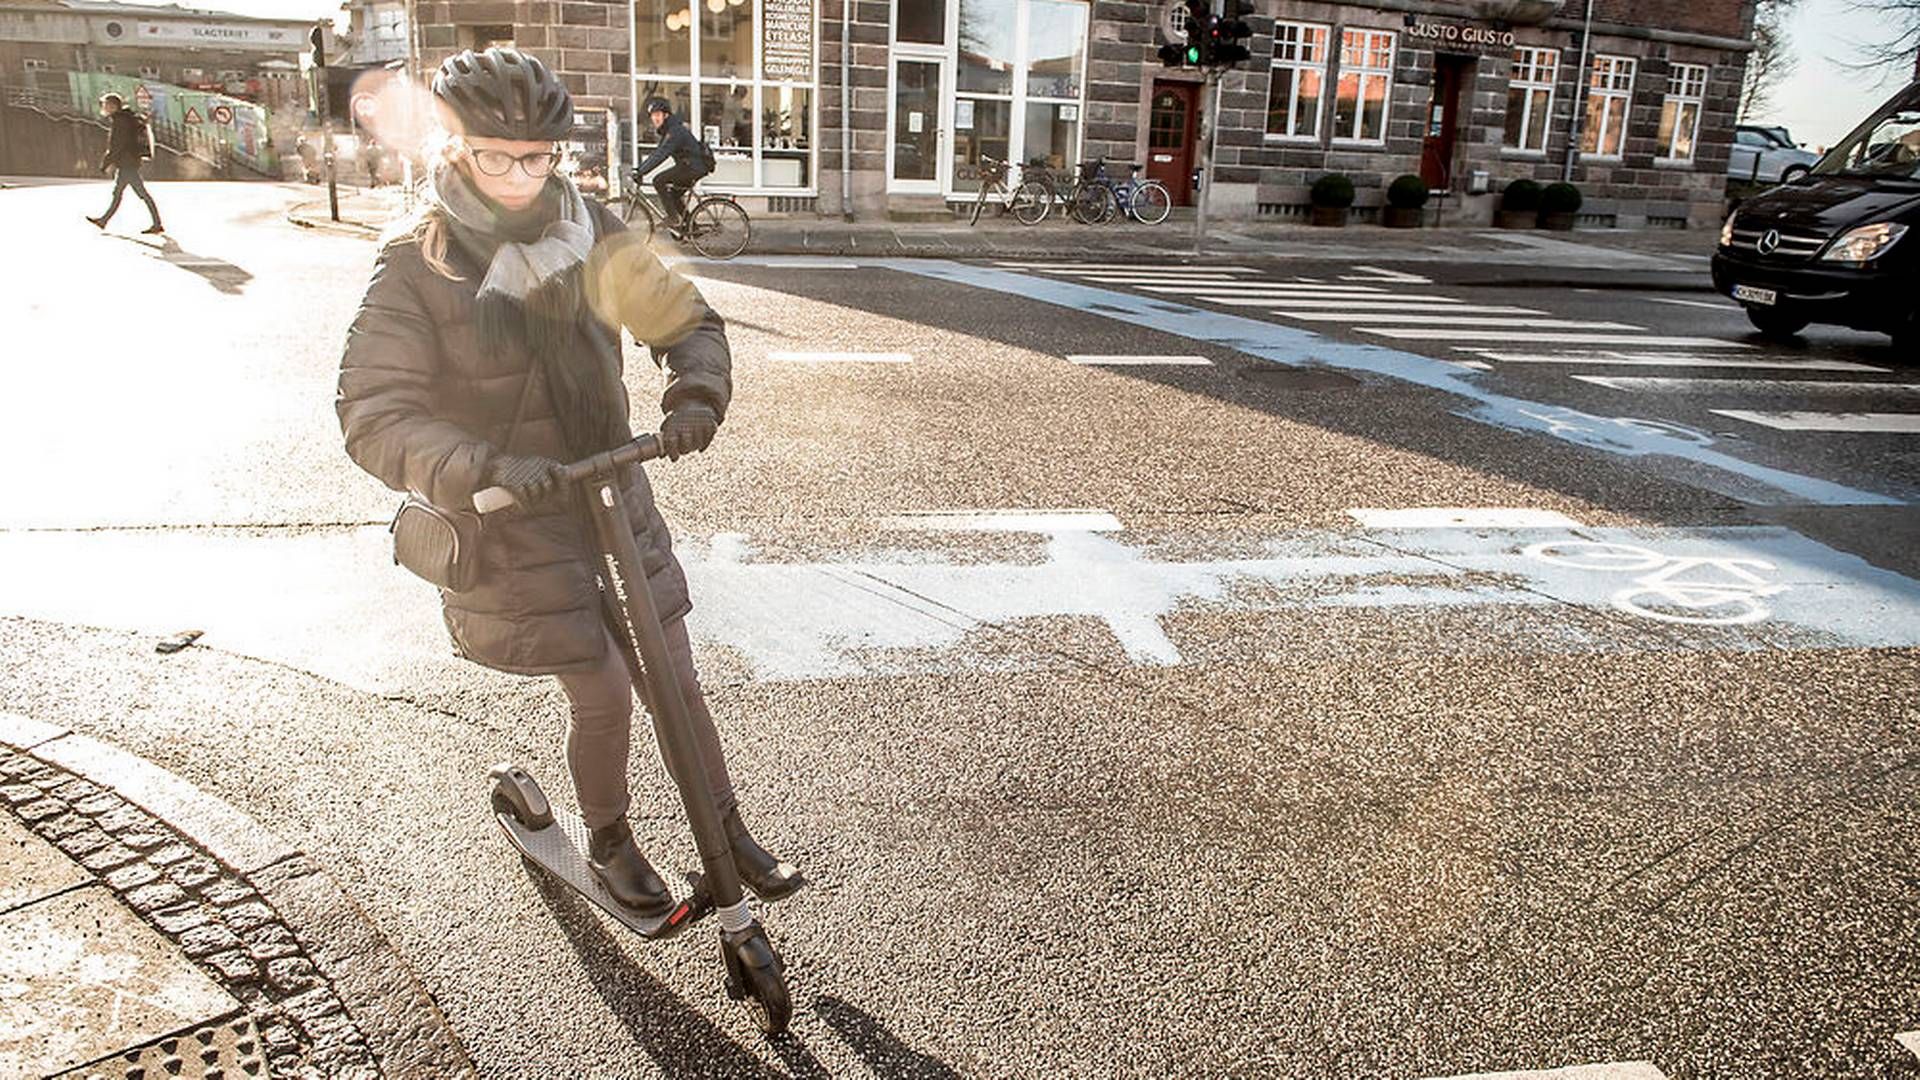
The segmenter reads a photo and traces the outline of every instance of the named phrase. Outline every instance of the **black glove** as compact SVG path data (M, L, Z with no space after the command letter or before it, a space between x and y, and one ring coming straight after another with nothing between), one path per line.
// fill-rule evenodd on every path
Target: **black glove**
M669 460L676 460L683 454L705 451L715 436L719 423L718 415L711 406L698 402L689 402L676 408L665 417L660 430L660 442Z
M553 494L561 482L560 472L562 467L559 463L541 456L524 456L501 453L494 456L487 465L487 480L490 485L506 487L521 507L528 507L541 502Z

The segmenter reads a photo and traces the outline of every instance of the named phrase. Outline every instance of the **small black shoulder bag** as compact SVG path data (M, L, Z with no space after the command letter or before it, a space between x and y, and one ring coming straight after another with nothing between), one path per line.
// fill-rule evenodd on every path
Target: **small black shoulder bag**
M484 527L482 515L473 510L449 510L438 507L419 494L410 492L398 509L389 528L394 540L394 563L443 590L461 594L475 586L479 568L479 540ZM529 372L505 446L511 447L525 411L537 372Z

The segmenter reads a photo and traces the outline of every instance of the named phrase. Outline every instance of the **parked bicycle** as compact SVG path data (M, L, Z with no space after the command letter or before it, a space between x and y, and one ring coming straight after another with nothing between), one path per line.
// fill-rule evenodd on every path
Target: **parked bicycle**
M751 218L731 195L721 194L698 195L696 190L681 224L666 227L668 234L675 240L689 245L703 256L718 260L730 259L745 250L751 239ZM649 239L667 219L663 208L655 197L646 193L637 182L631 185L624 216L630 226L637 226L639 219L644 217Z
M1070 179L1064 179L1042 159L1034 158L1024 171L1025 177L1045 188L1049 212L1056 205L1061 206L1062 212L1081 224L1098 224L1109 220L1118 209L1110 187L1089 181L1088 163L1082 163L1076 167Z
M1088 183L1104 186L1113 195L1114 205L1128 216L1143 224L1156 225L1165 221L1171 212L1173 199L1170 192L1161 182L1151 179L1142 180L1139 175L1144 167L1137 163L1129 163L1129 177L1124 181L1117 182L1107 175L1105 158L1097 158L1081 165L1082 170L1089 172Z
M1046 216L1050 208L1051 193L1042 184L1030 179L1024 179L1016 185L1010 184L1010 162L982 154L980 162L980 186L968 220L970 225L977 225L982 210L989 200L999 203L999 213L1010 213L1024 225L1036 225Z

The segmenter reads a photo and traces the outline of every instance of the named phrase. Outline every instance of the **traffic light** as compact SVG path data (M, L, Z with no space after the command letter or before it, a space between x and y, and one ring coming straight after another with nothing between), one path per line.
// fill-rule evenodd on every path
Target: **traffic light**
M1186 0L1187 15L1187 46L1184 52L1185 63L1194 66L1208 66L1213 62L1211 52L1215 20L1211 0Z
M1250 51L1242 42L1252 36L1253 30L1244 17L1255 9L1245 0L1227 0L1225 15L1213 22L1210 28L1209 65L1221 67L1230 67L1249 60L1251 56Z
M311 29L309 40L311 45L310 58L312 66L317 69L326 68L325 41L324 27L316 26Z

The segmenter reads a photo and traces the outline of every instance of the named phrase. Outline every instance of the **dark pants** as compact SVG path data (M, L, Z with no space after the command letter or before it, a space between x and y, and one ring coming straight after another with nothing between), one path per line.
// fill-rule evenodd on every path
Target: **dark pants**
M110 220L118 210L124 191L130 186L138 198L144 202L150 214L152 226L161 225L160 216L154 201L143 183L139 164L124 164L116 166L116 175L110 205L101 217L102 221Z
M627 769L634 693L621 647L610 634L603 663L591 671L557 676L570 704L570 721L566 743L568 766L583 819L589 827L601 827L622 819L628 811ZM736 801L719 738L695 670L689 637L683 619L676 619L662 627L702 757L708 785L723 816L734 808Z
M668 223L672 224L680 221L684 215L684 208L681 201L681 192L690 191L695 182L706 174L687 166L676 164L671 167L655 174L652 181L666 211Z

